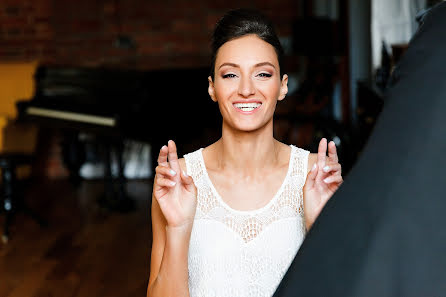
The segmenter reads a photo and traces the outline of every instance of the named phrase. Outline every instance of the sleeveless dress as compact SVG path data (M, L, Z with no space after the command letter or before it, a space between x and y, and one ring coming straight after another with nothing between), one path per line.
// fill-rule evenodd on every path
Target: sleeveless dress
M233 209L223 201L210 180L206 169L201 149L184 156L188 175L192 177L197 188L197 207L191 235L188 258L189 280L190 297L267 297L272 296L296 254L305 236L305 225L303 215L303 197L302 190L307 174L308 151L290 145L291 149L289 166L285 179L277 192L267 205L259 209L248 211L241 211Z

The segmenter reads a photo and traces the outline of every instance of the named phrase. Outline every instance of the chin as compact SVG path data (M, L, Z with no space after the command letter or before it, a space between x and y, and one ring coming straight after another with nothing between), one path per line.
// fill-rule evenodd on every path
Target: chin
M267 123L253 122L248 123L244 122L246 123L237 123L229 125L232 129L242 132L252 132L257 131L267 126Z

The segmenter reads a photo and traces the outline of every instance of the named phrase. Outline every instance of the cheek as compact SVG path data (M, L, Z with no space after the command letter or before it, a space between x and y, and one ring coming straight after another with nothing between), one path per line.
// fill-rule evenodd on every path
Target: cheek
M272 80L271 81L263 82L259 83L257 87L258 91L262 93L265 97L271 100L277 100L280 93L280 83Z
M214 90L215 90L215 96L217 100L218 105L220 112L220 113L225 114L225 111L227 108L226 104L225 104L230 97L232 92L231 89L225 86L219 85L217 87L217 84Z
M221 106L226 100L228 96L227 92L223 91L225 90L219 89L217 90L215 90L215 94L217 102L221 110Z
M236 80L230 81L231 80L225 81L219 80L221 81L216 81L214 91L215 89L215 94L218 101L224 100L227 99L233 95L237 90L237 85L235 81Z

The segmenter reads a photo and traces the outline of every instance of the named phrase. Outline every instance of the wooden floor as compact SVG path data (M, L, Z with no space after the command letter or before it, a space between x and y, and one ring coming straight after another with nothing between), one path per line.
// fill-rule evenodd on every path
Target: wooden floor
M77 189L66 181L54 181L35 184L28 187L26 196L29 205L49 221L49 227L41 228L32 219L19 212L11 229L11 238L7 245L0 243L0 297L7 297L84 297L145 296L149 273L149 267L151 239L148 211L148 203L151 190L151 181L129 181L128 191L137 202L137 211L125 214L120 214L108 211L98 207L96 200L104 188L99 182L83 182ZM0 225L3 229L4 215L0 213Z

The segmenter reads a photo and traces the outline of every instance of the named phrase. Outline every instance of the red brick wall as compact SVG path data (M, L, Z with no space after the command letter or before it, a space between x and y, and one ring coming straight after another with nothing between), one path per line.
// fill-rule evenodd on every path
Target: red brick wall
M151 69L175 67L188 67L209 65L209 35L216 21L227 9L239 7L250 7L260 9L271 18L276 25L279 35L285 36L290 34L292 20L298 16L299 0L194 0L190 1L168 0L160 1L148 0L0 0L0 61L19 61L36 59L44 63L63 65L92 66L102 65L128 68ZM132 49L119 48L114 45L117 35L126 35L134 40L136 47Z
M284 36L290 35L292 20L298 16L299 0L170 0L0 0L0 62L37 60L44 64L86 66L100 66L143 69L153 69L179 67L209 66L210 56L209 44L211 31L216 21L228 9L240 7L249 7L259 9L269 16L275 24L279 35ZM45 149L39 154L42 156L39 167L43 171L38 174L51 178L66 177L68 172L61 165L60 149L57 136L52 136L44 142ZM136 45L133 49L118 48L114 44L118 35L125 35L133 39Z

